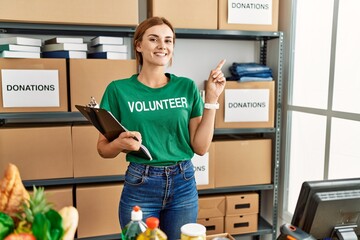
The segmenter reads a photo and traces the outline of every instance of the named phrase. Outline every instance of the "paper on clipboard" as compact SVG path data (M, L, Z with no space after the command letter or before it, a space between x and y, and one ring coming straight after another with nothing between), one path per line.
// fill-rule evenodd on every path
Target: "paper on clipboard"
M91 123L92 123L95 128L106 137L108 141L112 141L118 137L120 133L128 131L112 114L112 113L104 109L92 107L88 106L76 105L75 106L86 119ZM141 145L139 151L133 153L147 159L152 160L152 157L148 149L143 145Z

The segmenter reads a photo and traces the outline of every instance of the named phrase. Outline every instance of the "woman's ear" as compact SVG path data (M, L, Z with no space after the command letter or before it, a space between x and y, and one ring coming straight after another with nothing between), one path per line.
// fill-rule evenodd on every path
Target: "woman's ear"
M136 45L136 49L134 49L138 52L141 52L141 48L140 43L139 41Z

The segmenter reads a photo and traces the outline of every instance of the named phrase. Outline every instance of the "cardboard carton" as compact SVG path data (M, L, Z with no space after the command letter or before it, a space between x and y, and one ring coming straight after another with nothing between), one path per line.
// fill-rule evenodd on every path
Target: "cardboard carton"
M215 147L213 143L211 143L208 153L203 156L201 156L197 155L192 158L192 162L194 166L195 170L195 177L197 184L197 188L198 190L209 189L214 188L215 184L215 178L214 180L215 170L215 155L214 150L215 152Z
M227 232L230 234L240 234L247 233L256 232L258 228L258 214L246 214L248 215L243 215L225 216L225 232Z
M94 59L70 59L70 87L71 107L71 111L78 111L75 107L75 105L85 105L89 103L91 95L95 98L99 104L107 86L111 81L129 77L137 72L135 60L116 60Z
M252 140L240 140L218 141L214 142L215 144L215 187L221 187L240 186L262 184L267 184L271 183L271 161L272 157L271 150L271 139L254 139Z
M258 82L247 82L239 83L235 81L228 81L225 88L224 92L220 96L218 100L220 108L217 110L215 120L215 128L274 128L275 101L275 97L274 93L275 83L274 81ZM232 89L246 92L246 97L240 101L242 101L243 105L237 102L233 103L229 102L227 106L226 103L227 94L227 90L234 90ZM248 116L252 116L251 120L233 121L226 121L226 116L225 116L227 109L234 111L238 111L237 116L251 118ZM264 92L267 96L268 94L268 99L258 104L254 108L247 103L257 103L256 99L263 96ZM258 117L259 114L263 115L266 114L266 120ZM263 90L260 93L255 90ZM241 92L238 94L241 95Z
M226 195L226 216L233 215L247 214L258 213L259 211L259 197L258 193L243 193L241 194L236 194Z
M229 239L230 240L235 240L234 236L233 238L229 233L222 233L220 234L215 234L206 236L206 240L212 240L212 239L224 237Z
M197 219L197 223L202 224L206 229L206 235L210 235L222 233L224 232L224 217L214 217L212 218L202 218Z
M0 59L0 112L67 112L68 108L67 82L66 71L66 63L65 59ZM43 70L49 70L55 73L54 79L49 80L49 84L45 83L38 84L39 80L43 73ZM10 84L6 84L2 76L6 70L16 70L17 77L7 79ZM30 80L27 78L29 77L28 73L24 73L24 70L30 70L33 75L34 73L34 79ZM23 100L18 103L13 103L13 100ZM5 90L9 96L8 95L5 99L4 92ZM40 74L37 79L36 74ZM37 99L41 99L40 103ZM41 80L42 83L45 80Z
M115 234L119 234L119 239L121 230L118 215L118 207L123 186L122 184L103 184L99 185L78 186L76 190L76 204L79 214L79 223L77 233L78 238L94 237Z
M202 29L217 29L217 10L218 12L217 0L174 0L170 1L166 0L148 0L148 16L160 16L164 17L171 22L174 28Z
M40 127L18 128L8 128L0 129L0 169L5 169L8 163L12 163L16 165L21 173L22 180L56 179L57 178L69 178L73 177L73 170L71 138L71 126L62 126L60 127Z
M64 24L97 25L132 26L137 26L139 17L138 8L138 1L130 0L105 0L101 1L93 0L78 0L74 1L70 0L64 0L60 2L56 1L41 0L33 1L11 0L1 0L2 11L0 13L0 20L4 22L46 23Z
M99 133L95 127L87 125L83 125L79 126L72 126L72 135L74 171L74 177L82 177L101 176L120 175L124 175L128 165L125 158L127 154L121 153L116 157L112 159L105 159L100 156L97 151L97 144Z
M198 218L202 219L205 218L221 217L225 216L225 208L226 204L225 200L225 196L200 196L199 199L199 203Z
M73 206L74 206L73 200L72 187L68 187L64 186L66 187L45 187L45 190L46 198L48 202L53 204L53 208L58 211L64 207ZM31 195L33 193L32 189L28 191Z
M263 0L255 3L251 3L244 1L233 1L234 3L230 11L234 11L234 14L242 15L243 17L236 23L229 23L228 20L229 13L228 4L228 0L218 0L219 2L218 29L227 30L259 31L278 31L279 5L279 0ZM258 21L264 17L266 18L262 21ZM269 14L268 18L263 14Z

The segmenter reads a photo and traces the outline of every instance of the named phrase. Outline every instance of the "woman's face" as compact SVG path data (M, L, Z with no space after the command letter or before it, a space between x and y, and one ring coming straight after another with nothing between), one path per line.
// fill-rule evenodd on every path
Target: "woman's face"
M172 58L174 44L173 46L173 31L165 24L157 25L150 28L145 31L142 41L137 44L136 50L142 54L143 60L143 66L148 64L158 66L166 66Z

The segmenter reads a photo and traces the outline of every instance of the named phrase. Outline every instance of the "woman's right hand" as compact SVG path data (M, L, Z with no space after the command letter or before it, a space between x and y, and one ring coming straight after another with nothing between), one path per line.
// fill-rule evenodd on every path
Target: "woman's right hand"
M122 132L113 142L119 146L122 150L122 152L138 151L140 148L142 140L141 135L139 132L133 131L129 131L125 132Z
M97 149L100 156L104 158L113 158L117 156L118 154L122 152L127 153L131 151L138 151L140 148L142 142L142 138L140 133L135 131L127 131L129 132L124 132L120 134L117 138L110 142L105 138L105 136L100 133L99 134L98 142L97 145Z

